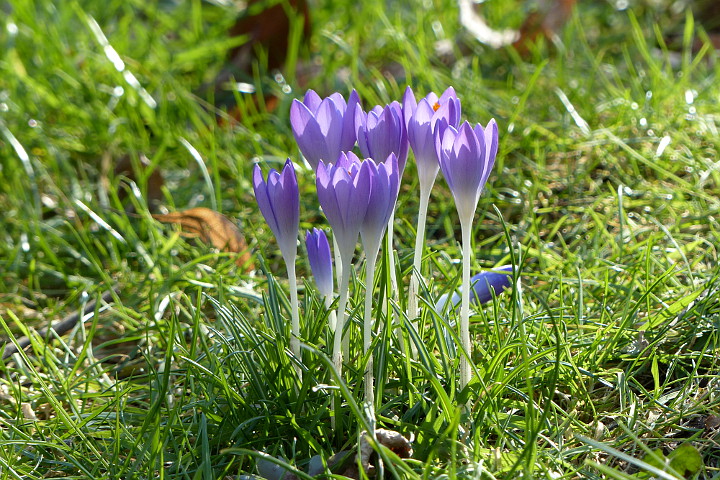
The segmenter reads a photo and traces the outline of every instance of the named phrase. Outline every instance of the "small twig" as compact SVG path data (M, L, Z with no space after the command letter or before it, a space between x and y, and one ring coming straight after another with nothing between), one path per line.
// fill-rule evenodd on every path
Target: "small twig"
M62 335L68 332L78 323L80 319L95 311L97 300L92 300L85 305L84 309L76 311L68 315L53 325L43 328L37 332L40 337L47 338L50 329L57 335ZM16 343L6 342L3 353L3 360L18 352L18 348L23 349L30 345L31 341L29 337L25 336L17 339ZM106 291L102 294L101 301L104 303L110 303L113 295L119 293L119 287L116 286L111 289Z

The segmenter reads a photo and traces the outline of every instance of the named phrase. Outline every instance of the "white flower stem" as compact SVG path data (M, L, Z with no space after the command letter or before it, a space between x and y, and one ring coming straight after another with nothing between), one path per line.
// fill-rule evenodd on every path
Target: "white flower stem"
M387 228L387 248L390 253L389 261L390 279L391 288L393 292L397 292L397 281L395 269L395 261L393 253L394 251L393 245L394 229L394 221L395 215L394 210L390 217ZM397 298L397 293L395 295Z
M339 285L342 275L342 259L340 253L339 247L337 242L337 238L333 235L333 249L334 261L335 267L336 279Z
M368 355L368 359L365 374L365 401L374 407L374 368L372 351L368 354L372 341L372 307L373 289L375 272L377 255L379 248L375 248L374 252L367 250L368 253L366 267L366 284L363 331L363 353Z
M337 319L337 314L335 310L329 312L328 324L329 322L330 331L334 333L336 327ZM326 295L324 299L325 306L327 310L330 310L333 302L333 295Z
M418 220L416 233L414 257L413 262L413 274L411 274L408 303L408 317L414 321L414 325L417 330L417 325L415 320L420 314L418 294L420 281L423 279L421 269L422 256L425 242L425 233L427 216L427 212L432 185L431 183L430 188L425 188L423 184L421 187Z
M351 259L348 259L347 265L343 260L341 256L342 274L339 286L339 291L338 314L336 326L334 334L333 353L333 361L334 367L338 375L342 380L342 368L343 358L342 345L343 331L346 319L346 308L349 290L350 266ZM339 393L333 394L331 409L337 415L336 403ZM331 419L332 423L331 427L335 430L336 422L334 415Z
M386 247L389 257L388 267L390 274L390 286L393 297L397 304L399 300L399 294L396 274L393 242L394 232L394 221L395 215L394 210L390 217L388 224L386 236ZM402 354L405 354L405 346L402 337L402 330L400 326L400 320L398 312L390 307L392 311L393 324L396 326L395 331L397 340ZM413 358L415 358L416 349L412 346ZM389 299L383 298L383 311L385 308L385 302Z
M461 346L464 351L461 355L460 360L460 389L462 390L470 382L471 372L470 364L468 359L471 355L471 347L469 331L470 289L470 271L472 216L467 222L461 219L462 241L462 279L461 302L460 335Z
M286 262L287 267L291 301L291 332L290 345L293 356L298 360L296 361L301 362L300 337L299 305L297 287L297 281L295 267L295 258L293 255L292 262ZM298 364L295 364L295 369L299 379L302 383L302 370Z

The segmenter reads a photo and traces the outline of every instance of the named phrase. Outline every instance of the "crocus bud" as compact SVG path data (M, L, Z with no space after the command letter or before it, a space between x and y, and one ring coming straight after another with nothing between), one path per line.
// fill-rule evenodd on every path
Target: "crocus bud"
M450 125L439 124L435 133L436 145L440 168L454 197L461 222L470 222L475 212L480 195L494 164L498 146L498 130L495 121L491 120L485 129L479 124L473 128L469 123L465 122L457 129Z
M511 285L512 279L513 265L503 265L492 270L480 272L471 278L472 291L471 300L480 305L489 302L493 297L493 291L496 296L500 294ZM436 310L440 311L445 308L448 298L448 294L443 294L438 300L436 304ZM460 290L453 293L450 299L452 309L459 304L461 300Z
M306 232L306 245L310 267L318 289L323 297L328 297L333 295L333 273L332 258L329 244L325 232L317 228L314 228Z
M255 165L253 176L253 186L257 202L261 212L276 238L282 254L285 260L294 265L294 261L297 251L297 240L299 224L299 192L297 180L292 162L288 159L280 173L274 169L270 170L266 182L263 176L259 165Z

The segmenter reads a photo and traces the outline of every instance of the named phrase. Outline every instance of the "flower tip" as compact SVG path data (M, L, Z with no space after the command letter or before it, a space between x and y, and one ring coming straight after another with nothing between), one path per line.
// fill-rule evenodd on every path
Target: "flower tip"
M504 265L489 271L484 271L472 277L471 282L474 292L473 299L480 304L488 303L493 297L500 294L511 285L512 281L513 265Z

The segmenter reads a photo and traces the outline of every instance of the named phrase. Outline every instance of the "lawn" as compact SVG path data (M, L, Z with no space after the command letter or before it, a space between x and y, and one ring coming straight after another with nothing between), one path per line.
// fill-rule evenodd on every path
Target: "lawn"
M325 465L332 455L349 449L348 460L332 472L351 474L359 441L376 448L371 475L412 479L459 478L720 478L720 159L720 70L701 15L694 17L683 1L580 2L566 24L522 54L511 48L488 49L459 25L457 3L447 0L310 2L309 32L294 14L280 72L270 67L275 58L258 48L246 72L236 72L234 91L213 88L230 52L248 39L227 34L242 12L226 1L12 0L0 9L0 326L0 478L134 478L223 479L262 475L275 480L285 471L305 479L311 457ZM364 108L400 100L409 84L419 97L453 86L462 102L463 119L485 125L493 117L500 128L497 159L473 220L471 271L513 264L512 288L470 311L472 381L460 389L457 311L434 307L440 296L457 290L461 281L461 231L452 192L440 174L430 197L418 320L406 316L419 202L417 169L412 153L402 178L394 223L394 250L381 249L373 293L375 406L364 403L365 356L360 329L364 312L366 254L358 247L349 283L350 352L340 377L333 368L329 312L313 281L303 240L298 243L301 357L290 353L290 283L280 250L254 199L252 169L258 163L265 174L293 159L300 191L300 238L313 226L331 231L318 201L314 171L303 161L290 126L290 105L310 88L325 96L357 90ZM491 0L481 9L492 25L518 27L533 2ZM398 433L411 442L411 458L360 437L376 428ZM248 247L230 246L210 223L224 219L231 238L236 224ZM41 329L84 310L87 314L61 334ZM399 288L390 287L392 258Z

